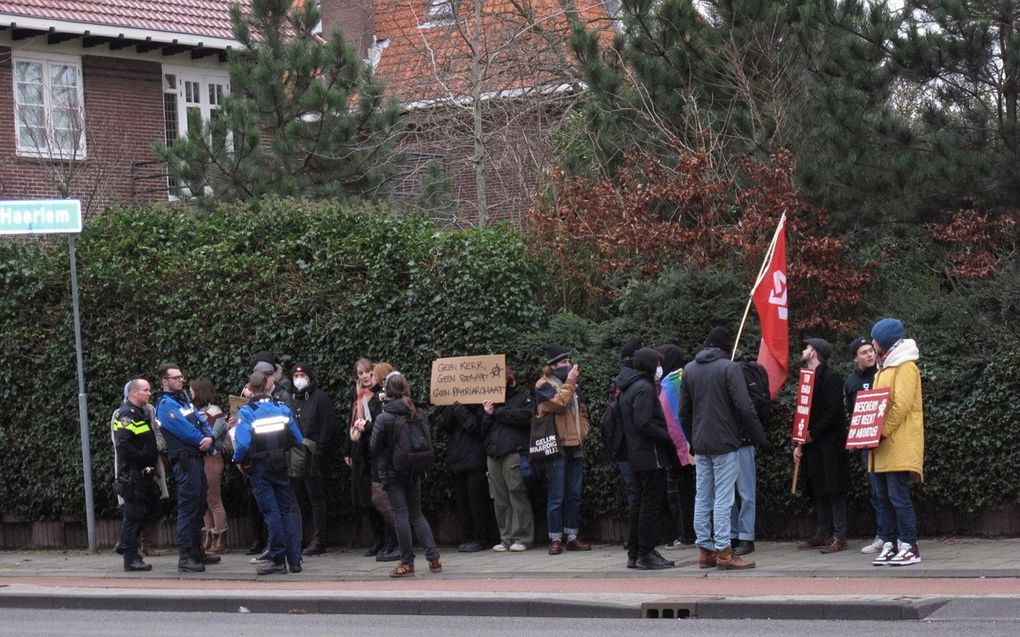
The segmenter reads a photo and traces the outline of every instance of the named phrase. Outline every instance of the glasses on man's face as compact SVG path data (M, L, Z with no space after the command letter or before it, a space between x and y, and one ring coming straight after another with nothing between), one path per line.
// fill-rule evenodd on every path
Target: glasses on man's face
M175 381L184 381L186 376L182 375L177 375L175 376L167 376L168 380Z

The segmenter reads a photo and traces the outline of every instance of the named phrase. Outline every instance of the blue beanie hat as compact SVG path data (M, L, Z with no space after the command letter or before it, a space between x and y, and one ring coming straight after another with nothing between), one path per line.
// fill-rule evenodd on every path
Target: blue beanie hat
M904 330L902 322L895 318L891 318L887 317L880 320L872 327L871 334L872 338L885 350L889 349L903 338Z

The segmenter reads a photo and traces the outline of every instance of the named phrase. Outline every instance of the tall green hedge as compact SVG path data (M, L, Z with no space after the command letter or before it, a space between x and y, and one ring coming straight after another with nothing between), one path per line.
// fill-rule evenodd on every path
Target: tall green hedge
M177 361L189 377L210 376L224 395L241 387L253 352L262 349L312 364L342 409L353 384L352 364L359 355L393 362L408 375L419 397L427 393L429 363L436 356L503 351L529 384L537 378L544 343L555 340L571 348L582 369L581 381L596 420L604 404L608 381L617 371L620 344L636 333L654 345L672 341L692 356L714 321L737 325L747 297L746 282L729 267L693 268L680 264L654 279L628 282L602 321L537 306L550 280L526 254L526 240L506 227L440 232L423 218L401 217L364 205L268 200L253 210L222 208L206 214L178 208L109 211L87 224L79 242L79 270L96 497L99 516L115 515L108 420L124 382L135 374L152 378L161 361ZM920 346L926 421L926 482L917 492L922 510L947 506L971 512L1017 501L1020 496L1020 376L1020 272L1014 263L988 280L953 286L932 267L930 251L906 245L888 247L856 320L862 335L880 315L899 315ZM0 241L0 450L0 511L32 519L81 519L83 510L67 250L64 241ZM759 506L770 513L804 513L811 503L790 494L789 432L793 399L789 382L766 428L775 448L759 455ZM606 460L597 431L591 435L583 512L586 518L623 512L624 497L615 468ZM452 484L443 469L443 437L439 435L439 461L427 491L426 507L433 512L447 508ZM334 456L330 499L337 516L350 510L346 470ZM853 368L843 346L854 334L822 334L837 345L832 365L845 375ZM866 481L857 462L851 503L860 511L867 511ZM754 353L759 336L753 317L740 344ZM814 335L791 333L791 368L796 370L801 338Z
M264 201L255 212L229 207L205 214L182 208L109 211L88 222L78 242L78 269L96 500L100 516L114 514L109 417L120 401L123 382L139 374L152 380L160 362L176 361L190 378L209 376L223 395L240 390L254 352L267 348L282 357L310 362L327 390L341 406L354 386L353 363L360 356L392 361L409 376L417 393L426 395L430 362L434 357L483 352L510 352L519 334L534 327L540 316L532 290L540 274L526 256L522 238L505 228L439 232L427 221L414 217L399 218L364 205L315 204L286 200ZM0 241L0 272L5 292L0 303L0 448L0 501L4 512L35 519L82 517L83 500L67 250L65 242ZM347 480L337 479L337 501L345 497Z

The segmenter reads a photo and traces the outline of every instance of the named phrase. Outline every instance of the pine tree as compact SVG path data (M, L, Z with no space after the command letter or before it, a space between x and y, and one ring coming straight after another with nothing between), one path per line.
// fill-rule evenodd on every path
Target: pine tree
M158 149L167 164L179 194L200 200L247 201L268 195L319 197L374 196L385 186L399 159L394 150L401 130L400 109L394 100L384 98L382 85L374 80L354 48L337 31L325 42L314 33L321 16L314 3L308 1L293 9L293 0L252 0L248 11L234 5L230 12L235 36L242 46L229 54L230 92L217 116L201 125L189 128L188 136Z

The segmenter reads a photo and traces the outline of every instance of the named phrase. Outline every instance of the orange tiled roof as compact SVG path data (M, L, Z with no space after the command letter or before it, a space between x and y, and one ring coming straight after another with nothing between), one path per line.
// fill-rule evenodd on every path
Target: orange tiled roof
M248 0L20 0L6 1L0 0L0 14L6 16L19 16L88 24L182 34L233 40L229 16L230 4L248 5Z
M472 45L474 41L486 62L483 66L482 92L487 95L521 91L539 87L547 89L577 81L577 75L573 70L576 60L569 46L570 12L591 28L603 28L608 36L611 22L600 0L488 0L483 4L482 37L476 38L473 34L475 19L472 0L460 0L460 24L451 20L430 22L428 14L429 0L376 0L374 11L374 25L377 38L388 40L376 68L376 74L387 82L387 91L405 103L411 102L462 98L472 93ZM530 10L530 15L522 15L522 7Z

